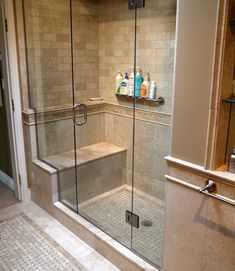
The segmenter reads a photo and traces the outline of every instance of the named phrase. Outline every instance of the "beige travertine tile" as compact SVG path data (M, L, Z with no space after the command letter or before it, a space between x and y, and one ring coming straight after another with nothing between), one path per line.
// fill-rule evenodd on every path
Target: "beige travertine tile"
M158 90L157 96L167 97L165 106L152 109L158 111L171 112L171 100L173 84L173 66L174 58L176 1L164 2L148 1L145 8L138 10L137 57L137 66L140 66L144 72L150 72L151 76L151 80L157 80ZM125 0L119 1L113 1L111 7L107 0L100 1L99 18L99 88L100 96L105 97L106 101L117 102L114 92L114 80L117 70L130 73L134 57L133 51L134 45L134 15L133 11L128 11ZM123 103L120 99L117 103ZM113 12L117 15L113 17Z
M111 5L109 1L103 0L98 3L90 0L85 2L80 0L73 2L74 73L75 77L76 101L85 100L92 96L103 96L107 102L113 101L117 102L114 91L114 80L115 74L118 69L130 71L133 60L134 38L133 34L134 24L134 12L127 9L126 1L113 1ZM26 30L30 75L30 83L33 103L39 109L72 104L71 82L71 46L69 5L64 0L58 0L53 9L47 3L53 3L53 0L47 2L26 2L25 9L27 26ZM138 104L136 114L137 118L147 118L151 120L170 124L170 115L157 115L152 112L164 112L171 113L175 38L176 8L176 1L168 1L162 2L148 1L145 8L138 10L137 62L143 70L151 73L151 78L157 80L158 94L166 97L166 105L162 107L150 107ZM109 107L109 111L129 115L130 119L120 116L109 116L100 114L90 115L87 125L76 129L77 148L104 141L110 142L127 149L127 171L132 167L132 117L133 113L132 106L127 103L130 107L125 109ZM154 177L164 182L163 174L166 169L163 157L169 153L168 146L169 140L167 135L167 142L163 143L164 138L160 139L154 131L159 128L159 133L164 133L164 126L155 124L140 121L140 130L136 132L136 140L137 144L135 160L137 173L144 178L150 179ZM43 118L53 120L57 118L51 110L51 116L47 114L43 115L38 111L38 119L43 122L38 126L39 152L40 157L62 153L73 149L73 134L72 119L44 123ZM159 168L157 176L153 176L153 168ZM143 136L147 136L152 139L146 142ZM156 150L152 151L152 145L157 145ZM149 111L140 111L147 107ZM117 16L112 16L114 11ZM67 112L64 117L68 117Z
M203 250L205 231L205 227L207 220L207 213L208 199L201 196L200 194L173 183L168 183L167 186L166 213L165 240L164 251L163 270L172 270L176 271L187 270L196 271L201 269Z
M12 190L3 183L0 178L0 210L9 206L17 203L18 201L15 196L15 194L13 190Z
M97 270L108 271L118 271L119 269L112 264L103 257L92 248L65 227L55 219L35 204L32 202L28 202L30 203L24 204L20 203L1 210L0 216L0 220L4 220L11 217L21 213L25 213L41 230L47 234L57 243L88 270L93 271Z
M97 1L85 1L78 0L73 2L73 30L75 95L77 100L87 100L91 97L103 96L106 100L117 102L114 92L114 78L117 70L130 71L130 66L133 66L134 48L134 12L127 9L126 1L113 1L111 6L107 0ZM72 94L71 87L72 81L71 58L70 7L67 2L60 0L55 3L52 0L48 2L26 2L25 6L26 22L26 32L30 73L29 78L32 105L38 108L43 108L51 106L72 103ZM137 57L138 63L145 72L150 72L153 80L157 80L158 86L158 95L167 97L166 105L156 110L171 112L171 96L173 84L173 70L175 39L176 1L161 2L147 1L145 9L139 10L138 18ZM116 16L112 16L114 9Z
M233 255L235 250L234 243L234 227L235 219L233 210L233 206L205 195L200 194L197 190L191 189L183 184L177 184L168 179L167 186L167 201L165 241L164 268L167 270L189 270L211 270L215 271L226 270L233 270L235 263ZM202 188L206 180L211 179L215 181L217 188L215 192L234 201L234 181L231 180L226 182L218 175L214 172L208 171L202 167L176 159L168 158L169 164L169 172L170 176L174 177L191 185L195 185ZM177 228L181 223L185 226ZM176 163L170 164L173 159ZM178 261L181 257L184 261ZM190 245L190 239L192 244Z
M235 234L234 230L235 226L235 220L234 207L229 205L225 203L220 202L214 199L210 199L208 209L208 216L206 228L204 249L202 265L202 270L209 271L216 271L222 270L231 271L235 269L235 261L234 257L235 249ZM231 190L231 192L234 196L235 189L233 189L233 194ZM232 198L232 195L229 196Z

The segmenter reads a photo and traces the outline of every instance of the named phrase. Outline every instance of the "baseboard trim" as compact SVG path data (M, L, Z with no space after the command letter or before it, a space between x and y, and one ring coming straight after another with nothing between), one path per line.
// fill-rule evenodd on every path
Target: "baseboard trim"
M5 173L4 172L0 170L0 181L1 181L12 190L15 191L16 189L16 182L10 177Z

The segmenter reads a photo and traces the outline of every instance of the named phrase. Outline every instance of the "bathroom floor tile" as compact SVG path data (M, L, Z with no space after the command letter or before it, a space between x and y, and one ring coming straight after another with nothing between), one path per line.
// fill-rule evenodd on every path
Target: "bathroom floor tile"
M16 198L15 199L14 191L13 191L9 188L3 183L0 180L0 209L2 209L18 202Z
M132 194L131 189L128 185L124 185L118 188L87 201L79 204L79 214L87 219L98 227L129 248L131 248L136 252L159 266L161 265L161 261L163 240L164 218L164 203L156 198L138 190L134 190L133 207L133 212L139 216L140 225L138 229L130 226L125 220L125 214L126 210L132 211Z
M108 271L118 271L118 269L98 253L47 213L31 201L28 203L19 203L0 210L0 231L1 235L0 252L0 270L8 271L9 270L44 270L49 271L54 270L73 271L71 270Z

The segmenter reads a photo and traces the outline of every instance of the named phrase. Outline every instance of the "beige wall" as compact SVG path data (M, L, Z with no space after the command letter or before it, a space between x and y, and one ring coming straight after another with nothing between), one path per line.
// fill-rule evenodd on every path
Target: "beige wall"
M165 116L158 113L149 111L148 114L143 112L137 112L136 120L134 158L135 156L135 187L164 201L165 195L165 180L164 175L167 170L166 164L164 157L169 154L170 142L170 134L171 126L169 116ZM132 171L133 131L133 114L132 109L124 106L106 104L88 105L88 120L87 124L76 129L76 138L77 148L105 141L106 142L122 147L127 150L125 162L125 183L132 185ZM66 156L65 152L68 152L74 149L74 142L73 115L71 109L41 113L38 117L37 133L38 137L39 157L46 160L48 156L57 154L61 155L61 159ZM101 170L98 174L102 175Z
M121 109L118 115L108 111L105 116L105 138L107 142L123 147L127 150L126 167L126 183L132 186L132 153L134 150L134 187L158 198L164 201L165 197L165 180L164 176L168 170L164 158L169 154L170 142L170 131L171 127L169 123L160 122L156 120L150 121L142 115L142 118L137 118L135 126L135 146L133 151L133 120L130 116L122 114Z
M217 193L234 201L235 187L231 182L223 180L214 174L214 176L203 169L203 167L195 169L185 166L183 161L175 163L169 162L169 175L180 180L183 184L178 183L169 179L167 183L166 217L165 230L164 255L163 271L182 271L186 270L195 271L231 271L235 270L235 259L234 255L235 249L235 227L234 206L202 194L190 187L202 187L207 179L213 179L217 186Z
M149 72L152 80L157 81L157 96L163 96L166 100L166 105L159 107L152 107L151 110L172 113L172 100L173 78L175 37L176 15L176 1L172 0L159 1L147 0L145 8L137 10L137 65L142 69L143 73ZM123 103L115 97L115 83L114 79L117 71L121 69L123 76L125 72L131 73L131 68L134 64L134 11L127 10L127 0L114 0L116 1L101 0L99 11L99 88L100 96L111 102Z
M231 271L235 270L234 206L198 192L199 188L204 186L205 181L209 179L215 181L217 188L215 193L234 200L234 175L225 171L212 171L210 160L223 160L225 149L224 141L227 132L228 108L221 103L221 98L230 96L231 92L229 86L233 77L234 61L232 28L228 26L227 15L228 4L235 1L190 1L190 6L187 0L179 0L179 11L177 49L176 60L175 105L173 116L172 156L183 160L168 157L168 171L169 177L167 177L166 214L163 270L172 271L188 270L193 271L218 271L222 270ZM204 170L205 155L207 160L209 170ZM203 47L199 43L203 40ZM210 125L207 129L210 116ZM190 50L191 45L194 51ZM191 41L186 40L190 37ZM201 41L197 40L200 36Z
M56 154L59 154L70 151L74 149L74 130L72 114L69 118L56 120L49 122L42 123L37 125L38 140L39 148L39 154L40 158ZM104 133L105 120L104 113L98 112L93 115L89 115L89 120L86 125L80 127L76 129L76 140L77 148L90 145L101 142L105 141L105 131Z
M72 80L71 59L70 28L70 15L69 2L65 0L60 0L56 1L50 0L46 1L40 0L38 1L24 0L25 10L26 44L27 48L29 71L29 86L31 102L31 107L39 109L41 108L61 105L61 101L65 104L72 104L72 99L71 84Z
M71 61L72 57L71 48L71 39L70 8L69 1L65 0L60 0L56 1L52 0L46 1L41 0L37 1L25 0L25 16L29 71L29 81L31 102L31 106L39 109L51 107L70 105L72 104L72 68ZM86 100L90 97L98 97L98 80L97 76L98 68L98 45L97 38L98 30L97 1L91 1L77 0L73 2L72 26L73 24L74 72L74 79L75 93L77 100Z
M99 97L98 76L98 26L98 0L74 0L72 8L73 8L73 20L74 62L74 77L75 81L76 101L84 101L89 100L90 97Z
M134 11L128 10L126 0L116 1L102 0L98 1L92 0L87 1L81 0L75 0L73 4L72 24L73 30L74 81L76 101L85 101L92 97L100 96L111 102L118 102L115 95L115 77L117 70L130 73L134 62ZM40 108L62 106L72 103L72 79L71 56L70 9L68 2L64 0L55 1L51 0L45 1L41 0L37 1L25 0L26 36L28 51L30 93L33 107ZM168 0L163 2L147 0L145 9L138 9L137 61L137 65L141 67L144 73L149 72L152 80L157 81L158 91L157 96L162 96L166 98L166 104L162 107L154 107L150 109L171 113L172 109L173 70L174 62L175 31L176 1Z
M209 104L212 81L213 63L216 32L218 0L195 0L191 1L185 0L178 0L178 16L176 58L176 69L175 76L173 121L172 140L171 155L175 157L201 165L204 164L206 149L207 134L209 110Z

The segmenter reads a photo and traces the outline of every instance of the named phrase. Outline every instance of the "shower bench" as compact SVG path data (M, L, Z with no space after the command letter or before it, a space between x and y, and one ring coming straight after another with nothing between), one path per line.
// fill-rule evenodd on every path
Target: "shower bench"
M106 142L102 142L78 148L76 152L76 163L79 193L78 197L79 199L79 203L83 202L101 194L125 184L126 166L126 149ZM43 160L52 166L57 169L59 181L60 196L62 200L69 201L69 204L75 205L76 180L75 182L75 155L74 150L45 157L43 157Z

